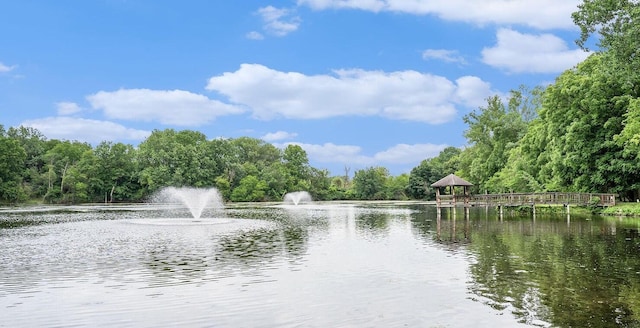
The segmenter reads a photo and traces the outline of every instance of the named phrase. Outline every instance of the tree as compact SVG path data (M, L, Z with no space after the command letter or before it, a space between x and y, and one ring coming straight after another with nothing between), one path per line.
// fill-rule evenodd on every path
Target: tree
M289 191L307 190L309 188L310 168L308 164L308 158L306 153L301 146L289 144L284 150L283 159L284 164L291 178L292 178L288 185Z
M407 192L410 197L417 199L424 199L435 200L435 189L431 188L430 185L449 174L454 173L458 170L459 164L459 157L461 150L455 147L447 147L436 157L424 160L416 167L412 169L408 178L407 187Z
M7 137L18 141L25 151L26 155L24 164L22 168L23 185L29 195L42 196L46 191L45 186L40 184L39 177L40 173L44 167L45 163L43 158L46 150L46 139L42 133L34 128L21 126L16 128L14 127L9 128L7 132Z
M266 182L268 187L266 193L267 197L272 200L282 200L287 191L289 191L288 187L292 178L289 173L289 172L285 166L282 162L275 162L268 166L261 172L260 177Z
M482 191L486 190L493 191L493 186L488 184L488 180L498 172L506 165L510 150L516 147L519 141L526 133L529 121L536 115L532 115L533 107L538 103L536 96L540 93L539 89L528 90L522 86L520 90L512 90L506 106L500 97L494 96L487 99L487 107L480 108L464 116L462 120L470 126L465 132L465 136L470 143L470 147L466 148L460 156L460 175L469 179ZM528 96L523 95L528 91Z
M435 191L429 185L441 177L441 174L435 170L430 160L426 159L411 170L408 183L408 194L415 199L435 199Z
M96 162L94 166L97 170L92 174L96 179L92 185L97 195L104 195L105 202L121 201L125 200L138 199L141 195L136 192L140 189L137 179L136 151L133 146L121 143L116 143L104 141L99 144L94 150Z
M256 173L264 170L273 163L281 161L282 157L281 150L271 144L259 139L247 137L242 137L229 140L229 147L226 168L226 176L230 183L231 188L235 188L244 177L253 173L243 170L249 167L245 163L251 164Z
M319 169L308 166L308 179L304 180L304 184L300 184L300 190L307 190L313 197L313 199L322 200L329 200L331 196L329 192L331 183L331 179L329 176L329 171L325 169Z
M389 176L386 181L386 185L385 188L387 193L386 199L402 200L406 200L409 198L408 196L409 174L404 173L398 176Z
M240 181L239 186L234 189L231 194L231 200L236 202L259 201L263 201L266 195L267 183L263 181L252 175L248 175Z
M205 135L197 131L185 130L177 132L171 128L162 131L156 130L139 146L137 161L141 167L140 178L140 183L147 188L147 193L151 193L165 186L187 186L204 187L213 186L217 177L213 166L215 162L209 155L208 143Z
M543 107L539 112L539 118L532 123L531 127L521 143L521 157L532 165L525 170L548 190L559 190L593 192L619 192L623 194L636 191L640 186L640 167L630 147L625 150L625 137L615 137L624 135L623 131L625 117L633 117L634 100L625 92L624 83L608 66L607 54L594 54L574 69L566 71L556 79L555 83L547 88L544 95Z
M628 109L624 116L624 126L620 134L614 137L617 144L625 149L625 153L629 156L634 156L638 159L640 159L640 98L629 99Z
M625 84L629 83L633 94L637 98L640 87L637 79L632 79L633 76L637 77L640 67L640 11L640 3L636 0L585 0L578 7L577 11L572 14L573 21L581 30L580 38L576 42L581 48L588 50L587 42L596 31L599 35L598 46L604 51L612 55L612 60L608 62L622 73L625 78Z
M389 175L388 170L383 167L370 167L365 169L356 171L353 180L353 187L355 195L358 199L377 200L382 200L387 198L386 193L386 181Z
M45 153L44 158L46 163L48 183L47 191L43 198L61 202L67 202L72 201L73 195L73 184L67 181L70 172L74 173L73 178L77 178L77 165L82 158L84 153L91 150L91 146L89 144L76 141L63 141L53 140L48 144L53 146Z
M0 135L0 201L13 203L23 201L26 196L21 187L23 167L26 157L26 153L24 149L17 140Z

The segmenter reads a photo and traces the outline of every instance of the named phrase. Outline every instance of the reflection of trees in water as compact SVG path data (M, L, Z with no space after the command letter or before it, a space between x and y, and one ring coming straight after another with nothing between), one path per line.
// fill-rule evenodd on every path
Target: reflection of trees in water
M221 238L216 249L216 255L219 261L240 265L253 266L269 262L277 258L284 258L293 259L301 257L306 251L306 245L308 237L307 231L300 227L286 227L277 230L262 229L249 231L234 235Z
M626 327L640 324L640 256L638 252L640 240L637 236L637 230L621 229L610 223L600 220L573 220L569 223L563 220L545 218L534 221L530 219L506 220L502 222L495 220L475 220L471 230L473 243L469 246L476 256L476 261L471 267L472 284L471 291L488 304L498 309L509 309L524 322L530 324L540 324L542 320L559 327Z
M370 233L376 235L385 235L388 233L390 216L388 213L380 212L364 212L356 215L355 220L356 228L360 231L366 233Z
M187 283L199 281L205 278L207 269L212 266L212 255L205 249L201 247L195 247L191 244L185 244L174 241L176 240L157 239L145 247L144 253L146 266L152 275L150 281L150 285L169 285L177 283Z
M153 275L152 284L190 283L205 280L224 278L240 273L267 269L273 263L282 260L287 260L293 264L298 264L306 252L308 237L307 230L300 227L284 227L280 229L259 229L245 231L230 235L216 236L207 243L199 245L187 244L182 244L174 240L159 239L145 249L146 266Z

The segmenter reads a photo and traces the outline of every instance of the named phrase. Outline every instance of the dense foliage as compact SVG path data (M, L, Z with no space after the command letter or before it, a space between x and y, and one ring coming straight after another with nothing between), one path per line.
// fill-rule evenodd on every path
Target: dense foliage
M379 167L357 171L352 182L348 176L330 177L328 171L311 167L305 150L297 145L289 145L284 150L258 139L243 137L235 139L221 139L207 140L204 134L194 131L156 130L136 148L131 145L121 143L103 142L94 147L88 144L75 141L48 140L36 129L24 127L4 129L0 124L0 203L13 203L33 201L46 203L133 202L143 201L154 192L166 186L217 187L226 200L242 202L247 201L280 201L288 191L307 190L318 200L349 199L407 199L405 190L409 178L407 174L396 177L390 176L385 168Z

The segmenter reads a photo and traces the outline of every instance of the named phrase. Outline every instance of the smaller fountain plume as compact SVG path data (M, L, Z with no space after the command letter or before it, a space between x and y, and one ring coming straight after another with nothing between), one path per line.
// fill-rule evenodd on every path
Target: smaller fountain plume
M171 187L165 187L158 192L152 197L153 202L164 203L179 203L187 207L195 219L199 219L201 217L203 210L209 206L217 209L222 208L223 202L222 198L218 190L215 188Z
M298 191L294 192L286 193L283 200L285 204L290 204L297 205L305 203L309 203L312 202L312 198L310 194L306 191Z

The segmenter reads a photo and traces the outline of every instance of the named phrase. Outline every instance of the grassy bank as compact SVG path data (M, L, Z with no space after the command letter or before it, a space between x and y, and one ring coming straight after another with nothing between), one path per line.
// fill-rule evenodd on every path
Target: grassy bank
M628 203L619 203L614 206L608 207L603 209L601 213L602 215L621 216L640 216L640 203L634 202L630 202Z

